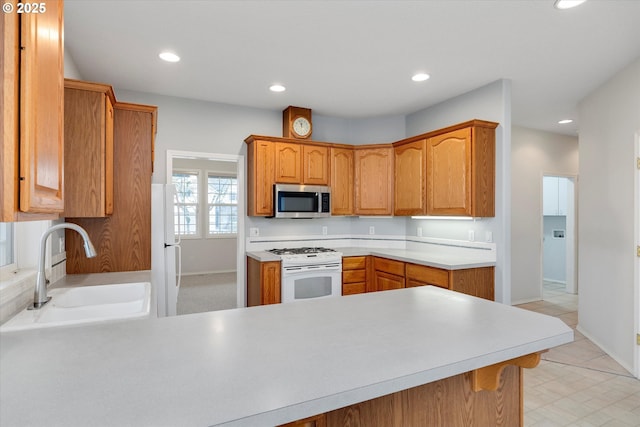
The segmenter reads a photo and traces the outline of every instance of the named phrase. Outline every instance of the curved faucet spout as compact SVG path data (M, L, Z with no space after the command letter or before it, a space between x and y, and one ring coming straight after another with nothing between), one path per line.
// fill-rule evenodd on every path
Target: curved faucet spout
M45 276L45 266L46 244L47 239L51 233L59 229L67 228L74 230L80 234L83 239L83 243L86 255L89 258L95 257L97 254L95 249L86 231L81 227L72 223L63 223L52 226L41 235L40 250L40 255L38 263L38 270L34 294L34 303L31 309L39 309L47 303L50 299L47 295L47 280Z

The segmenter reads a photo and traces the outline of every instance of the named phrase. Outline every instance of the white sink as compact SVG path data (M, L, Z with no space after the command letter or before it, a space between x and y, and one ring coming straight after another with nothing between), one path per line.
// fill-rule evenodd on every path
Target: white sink
M64 288L49 290L48 295L52 297L51 301L39 310L24 310L0 327L0 332L100 322L112 320L137 318L149 316L150 310L150 293L151 287L149 282L141 282L137 283L113 284L106 285Z

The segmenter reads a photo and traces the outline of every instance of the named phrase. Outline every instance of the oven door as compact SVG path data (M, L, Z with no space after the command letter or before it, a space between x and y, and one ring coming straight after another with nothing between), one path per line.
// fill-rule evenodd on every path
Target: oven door
M281 300L283 303L307 299L328 297L341 295L341 263L335 263L337 264L312 266L294 266L282 268L282 293Z

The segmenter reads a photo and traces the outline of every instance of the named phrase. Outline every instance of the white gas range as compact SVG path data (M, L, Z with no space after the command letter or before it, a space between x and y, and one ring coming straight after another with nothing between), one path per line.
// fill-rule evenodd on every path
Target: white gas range
M338 296L342 295L342 253L328 248L312 247L274 249L267 251L280 257L282 263L281 272L281 302L290 302L305 299Z

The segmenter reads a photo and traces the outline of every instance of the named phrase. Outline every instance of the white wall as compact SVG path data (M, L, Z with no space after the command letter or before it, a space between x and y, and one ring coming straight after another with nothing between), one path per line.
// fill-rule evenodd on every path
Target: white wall
M542 299L540 284L542 280L540 269L540 259L542 250L540 236L542 212L542 175L578 175L578 138L514 126L512 130L511 160L512 164L511 185L511 281L512 303L518 303Z
M407 234L417 236L417 228L421 226L423 236L463 240L467 240L469 230L473 230L477 240L484 241L487 233L491 233L497 248L496 279L496 301L511 303L510 264L510 242L508 238L510 229L510 178L511 170L511 83L508 79L497 81L434 106L409 115L406 120L407 129L406 134L410 136L445 127L473 119L492 121L500 124L496 130L496 214L494 218L484 218L476 222L443 220L408 220Z
M579 244L579 330L629 370L633 370L634 363L633 359L635 342L634 327L634 266L636 262L634 230L634 185L635 173L634 134L640 130L640 58L590 94L579 104L580 133L579 137L580 151Z

